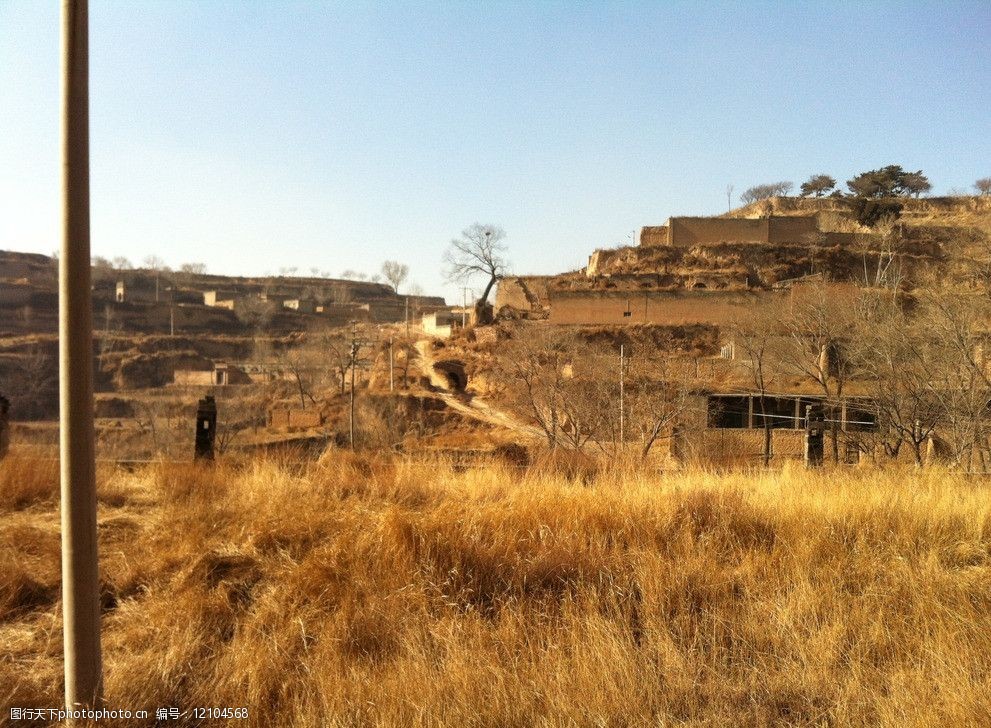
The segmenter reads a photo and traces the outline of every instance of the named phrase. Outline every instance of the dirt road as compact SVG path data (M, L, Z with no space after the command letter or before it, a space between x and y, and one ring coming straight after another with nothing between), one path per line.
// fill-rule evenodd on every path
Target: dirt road
M521 442L543 439L544 435L540 429L520 422L510 414L469 393L453 390L447 376L435 368L436 359L431 348L429 339L420 339L414 345L418 355L417 362L423 373L437 390L438 394L450 408L464 415L486 423L511 430L519 436Z

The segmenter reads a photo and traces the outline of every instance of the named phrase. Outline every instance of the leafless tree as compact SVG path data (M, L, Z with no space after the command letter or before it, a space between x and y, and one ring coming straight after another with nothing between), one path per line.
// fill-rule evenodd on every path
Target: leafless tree
M775 343L782 341L781 313L780 308L775 305L759 309L736 323L732 329L734 336L733 345L749 375L751 384L757 395L757 416L761 421L763 432L762 461L766 467L770 462L772 451L772 432L776 423L769 414L767 396L770 389L780 376L779 365L780 351L775 351Z
M692 368L688 362L671 356L657 347L649 345L632 346L626 376L625 396L626 414L630 431L638 434L640 441L640 458L646 459L654 446L665 439L673 436L674 426L683 421L692 404L692 389L699 384L692 375Z
M922 463L924 445L942 421L938 382L942 378L939 371L946 361L940 351L944 346L933 334L924 321L908 313L902 303L878 291L862 295L858 319L858 331L851 341L850 354L857 358L860 377L866 384L877 413L878 431L873 437L889 456L896 457L903 443L910 445L916 465Z
M977 180L974 184L974 188L980 195L984 196L991 195L991 177L986 177Z
M791 301L782 312L781 325L786 336L782 343L780 362L784 373L790 373L806 379L818 386L825 400L830 428L833 460L839 462L839 410L846 383L856 374L856 360L848 354L847 347L857 331L856 321L858 292L851 287L831 285L827 282L816 282L795 287L791 292Z
M488 298L497 281L505 275L509 265L504 257L506 249L503 243L505 232L497 226L475 223L463 230L459 238L452 239L444 257L447 277L450 281L464 282L476 276L484 276L487 281L482 294L475 304L476 320L480 323L488 323L491 319Z
M394 291L398 293L399 287L407 278L409 273L409 266L396 261L388 260L382 264L381 271L384 278L392 287Z
M902 228L894 218L888 217L877 223L875 227L876 234L874 237L875 243L866 245L862 253L865 286L876 288L885 288L896 292L903 281L903 243Z
M936 282L919 292L918 323L930 338L939 367L933 376L932 388L940 410L940 431L951 444L955 462L962 466L987 472L991 467L988 438L991 434L991 420L988 416L988 404L991 400L991 380L988 373L988 352L991 348L985 323L991 315L991 307L984 297L952 290L944 282Z
M501 350L494 369L494 379L507 406L518 416L541 430L550 450L560 446L581 449L589 440L599 422L588 422L585 405L590 392L581 378L576 377L575 366L582 348L573 332L534 327L520 332Z
M155 277L155 299L157 303L160 298L160 283L162 273L170 270L163 259L155 255L151 255L146 257L143 261L144 266L153 272Z
M93 279L95 283L98 283L113 279L115 276L112 263L107 259L101 256L94 256L91 261L93 272Z
M111 261L113 268L118 271L130 270L133 269L133 265L129 259L123 256L116 256Z
M774 183L761 184L748 188L741 196L741 201L745 204L750 204L757 201L766 200L772 197L785 196L790 192L793 187L793 183L789 181L783 181Z

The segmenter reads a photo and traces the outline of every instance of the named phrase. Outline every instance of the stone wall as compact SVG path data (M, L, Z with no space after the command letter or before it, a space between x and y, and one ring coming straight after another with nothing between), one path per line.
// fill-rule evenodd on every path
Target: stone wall
M737 320L761 302L779 294L770 292L726 291L704 291L677 290L668 291L554 291L551 298L549 322L555 324L592 325L657 324L678 325L699 323L725 325Z

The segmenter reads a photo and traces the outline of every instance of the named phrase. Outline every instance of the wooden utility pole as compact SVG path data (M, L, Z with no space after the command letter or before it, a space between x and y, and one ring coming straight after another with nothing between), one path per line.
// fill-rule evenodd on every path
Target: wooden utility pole
M62 0L61 32L62 194L63 210L59 284L61 530L62 542L62 588L64 647L65 699L67 708L98 705L102 698L102 673L97 538L94 435L92 304L90 265L88 87L88 0Z
M394 337L390 336L389 343L389 374L390 392L394 391L394 367L393 344L393 338Z
M356 322L352 322L352 337L350 351L350 396L349 419L349 441L350 449L354 450L355 444L355 371L357 362L358 344L356 336Z
M619 405L620 409L619 416L619 438L621 448L624 441L625 414L624 407L625 384L624 377L624 366L625 352L624 345L621 343L620 352L619 390Z

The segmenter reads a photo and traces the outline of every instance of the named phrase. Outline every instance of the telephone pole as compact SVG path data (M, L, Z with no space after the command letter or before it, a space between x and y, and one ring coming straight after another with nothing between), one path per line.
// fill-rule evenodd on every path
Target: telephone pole
M352 321L352 335L350 351L350 396L349 419L349 441L350 449L354 451L355 443L355 371L357 359L358 345L356 335L356 321Z
M624 379L624 364L625 354L624 345L621 343L620 353L619 388L619 405L620 409L619 416L619 438L621 448L624 441L625 414L624 407L625 382Z
M389 374L390 392L394 391L394 368L393 345L393 338L394 337L390 336L389 343Z
M88 0L61 0L61 116L63 220L59 278L60 427L62 575L65 699L67 708L98 705L102 698L102 670L97 540L94 435L92 321L92 301L90 263L88 77Z

